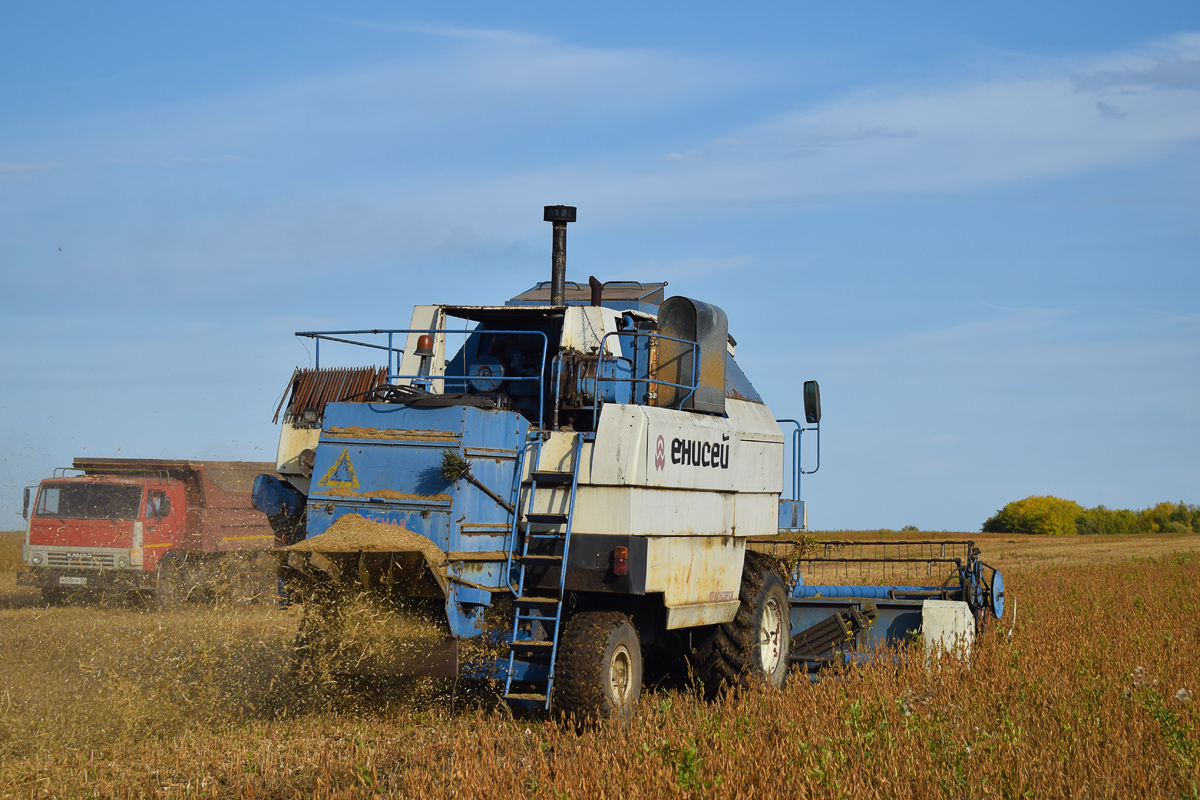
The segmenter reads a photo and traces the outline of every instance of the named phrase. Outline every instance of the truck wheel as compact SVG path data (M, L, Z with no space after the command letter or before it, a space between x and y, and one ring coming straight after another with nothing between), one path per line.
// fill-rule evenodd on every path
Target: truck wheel
M638 635L628 616L617 612L582 612L568 621L559 641L554 692L554 704L560 711L591 717L629 719L642 687L642 654Z
M790 664L790 607L784 582L769 559L757 553L746 552L738 611L733 621L715 626L707 637L693 650L692 659L698 675L712 694L724 687L760 681L773 688L780 688L784 685Z
M178 607L186 598L186 589L184 585L183 566L174 558L168 558L159 564L156 575L156 586L154 594L155 605L161 609L168 609Z
M293 642L290 663L292 678L298 687L310 693L314 699L329 695L338 688L340 676L338 668L343 659L339 658L341 645L339 633L343 626L338 607L331 597L313 598L304 604L297 632Z

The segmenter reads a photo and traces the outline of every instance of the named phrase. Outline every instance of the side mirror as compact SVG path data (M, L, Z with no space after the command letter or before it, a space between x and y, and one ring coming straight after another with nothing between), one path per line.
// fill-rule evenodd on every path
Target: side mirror
M821 416L821 411L819 387L818 382L814 380L804 382L804 404L806 421L810 424L816 424L820 422Z
M35 487L24 487L23 512L23 519L29 520L31 501L31 490Z

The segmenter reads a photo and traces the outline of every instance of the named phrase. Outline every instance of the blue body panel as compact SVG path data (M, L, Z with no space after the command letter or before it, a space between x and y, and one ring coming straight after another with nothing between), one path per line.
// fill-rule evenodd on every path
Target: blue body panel
M451 449L472 463L472 475L494 493L510 502L514 493L517 456L529 424L516 412L460 406L441 408L415 408L392 404L338 403L327 406L325 425L317 450L308 502L307 537L322 534L343 514L356 513L368 519L401 526L424 535L445 552L478 552L507 550L511 517L508 510L469 480L450 482L440 475L443 450ZM330 429L356 428L411 432L409 437L379 438L332 436Z
M445 553L493 554L495 558L449 560L446 570L448 593L446 608L452 633L463 638L482 632L482 611L490 602L491 590L508 591L507 561L513 519L508 509L470 480L448 481L441 472L443 452L450 449L471 463L471 475L511 507L518 487L517 463L530 424L516 412L459 405L441 408L415 408L398 404L332 403L326 409L323 430L316 452L307 510L306 538L319 536L345 514L356 514L373 521L401 527L426 537Z
M270 517L280 515L295 516L304 505L305 497L289 484L270 474L261 474L255 478L251 495L255 508Z

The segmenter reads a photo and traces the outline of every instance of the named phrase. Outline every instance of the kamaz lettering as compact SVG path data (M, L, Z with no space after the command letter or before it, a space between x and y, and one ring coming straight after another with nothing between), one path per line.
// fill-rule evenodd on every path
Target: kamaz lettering
M676 438L671 442L671 460L672 464L728 469L731 445L711 442L704 442L696 440L683 440Z

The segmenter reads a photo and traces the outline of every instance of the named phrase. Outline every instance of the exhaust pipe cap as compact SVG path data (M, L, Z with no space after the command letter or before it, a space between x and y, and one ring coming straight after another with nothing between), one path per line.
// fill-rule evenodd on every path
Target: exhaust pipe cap
M573 206L560 205L544 206L544 221L548 222L563 223L568 223L575 222L577 209Z

